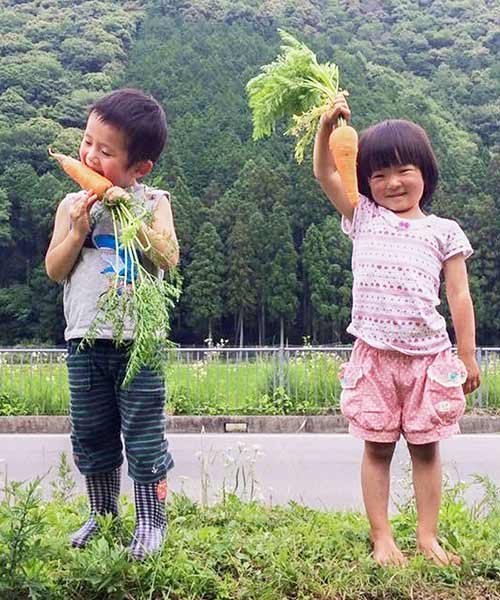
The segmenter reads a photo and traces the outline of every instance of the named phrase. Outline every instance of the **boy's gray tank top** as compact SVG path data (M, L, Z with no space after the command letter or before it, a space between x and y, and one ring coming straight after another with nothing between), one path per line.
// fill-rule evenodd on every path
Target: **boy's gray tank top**
M64 290L63 297L66 326L64 335L66 340L77 338L84 338L98 313L97 305L100 298L108 289L115 275L124 265L125 257L120 249L117 261L115 237L110 211L99 202L95 202L90 213L92 230L87 237L74 267L64 282ZM171 201L168 192L151 188L137 183L131 190L147 210L154 211L160 201ZM163 277L163 271L157 267L143 255L140 261L148 271L159 278ZM103 324L96 335L100 339L113 339L113 332L110 324ZM129 319L124 326L124 339L132 339L134 326ZM80 196L79 192L65 196L63 202L68 203L68 209Z

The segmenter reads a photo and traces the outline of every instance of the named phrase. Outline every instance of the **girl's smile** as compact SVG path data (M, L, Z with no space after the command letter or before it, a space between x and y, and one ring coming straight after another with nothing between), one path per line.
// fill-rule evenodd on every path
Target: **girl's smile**
M420 208L420 201L423 195L424 189L424 181L420 169L413 165L397 165L380 169L373 172L369 179L369 184L371 193L376 203L383 207L396 213L400 216L406 218L420 218L425 215Z

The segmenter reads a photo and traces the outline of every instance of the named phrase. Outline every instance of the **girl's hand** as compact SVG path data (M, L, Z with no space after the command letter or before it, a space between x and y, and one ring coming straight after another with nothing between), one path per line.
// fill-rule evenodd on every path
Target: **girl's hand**
M351 116L351 112L346 99L349 92L345 91L338 94L337 95L333 104L333 108L322 115L320 119L320 127L326 127L329 129L334 128L337 124L338 117L343 117L347 121L349 121Z
M467 372L467 378L465 382L462 387L463 387L464 394L469 394L480 386L480 379L481 375L479 366L474 355L467 357L460 357L466 368Z
M106 200L110 203L115 203L119 198L129 199L130 195L127 191L122 188L118 186L113 186L107 190L105 196Z
M99 197L92 191L84 191L79 194L79 198L73 203L70 209L69 214L73 230L82 237L86 237L91 230L90 223L90 210Z

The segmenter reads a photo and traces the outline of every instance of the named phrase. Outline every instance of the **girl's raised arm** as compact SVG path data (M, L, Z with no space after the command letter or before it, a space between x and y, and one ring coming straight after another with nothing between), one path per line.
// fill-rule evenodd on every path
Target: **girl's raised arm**
M347 121L350 117L350 111L345 98L344 94L339 94L336 99L332 110L322 115L319 125L314 144L313 157L313 163L314 175L319 182L323 190L335 208L344 216L350 220L352 220L354 209L352 204L348 198L339 174L336 169L332 155L329 148L329 138L333 128L337 121L338 117L343 116Z

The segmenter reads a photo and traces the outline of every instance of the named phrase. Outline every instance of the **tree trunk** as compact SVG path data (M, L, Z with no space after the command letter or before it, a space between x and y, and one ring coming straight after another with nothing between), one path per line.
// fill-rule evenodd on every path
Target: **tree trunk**
M240 309L239 316L239 347L242 348L244 343L244 313L243 309ZM239 361L242 361L243 355L243 353L240 349L239 356Z
M243 348L244 340L244 313L243 309L240 309L239 318L239 346Z
M210 317L208 320L208 343L209 347L212 347L213 346L212 327L212 320Z
M303 302L303 336L311 337L311 339L314 339L314 328L312 310L311 304L309 296L309 285L306 277L304 281Z
M258 335L258 345L262 347L262 318L261 311L257 311L257 315Z
M280 319L280 339L279 362L279 369L278 373L279 387L284 389L284 320L282 316Z

